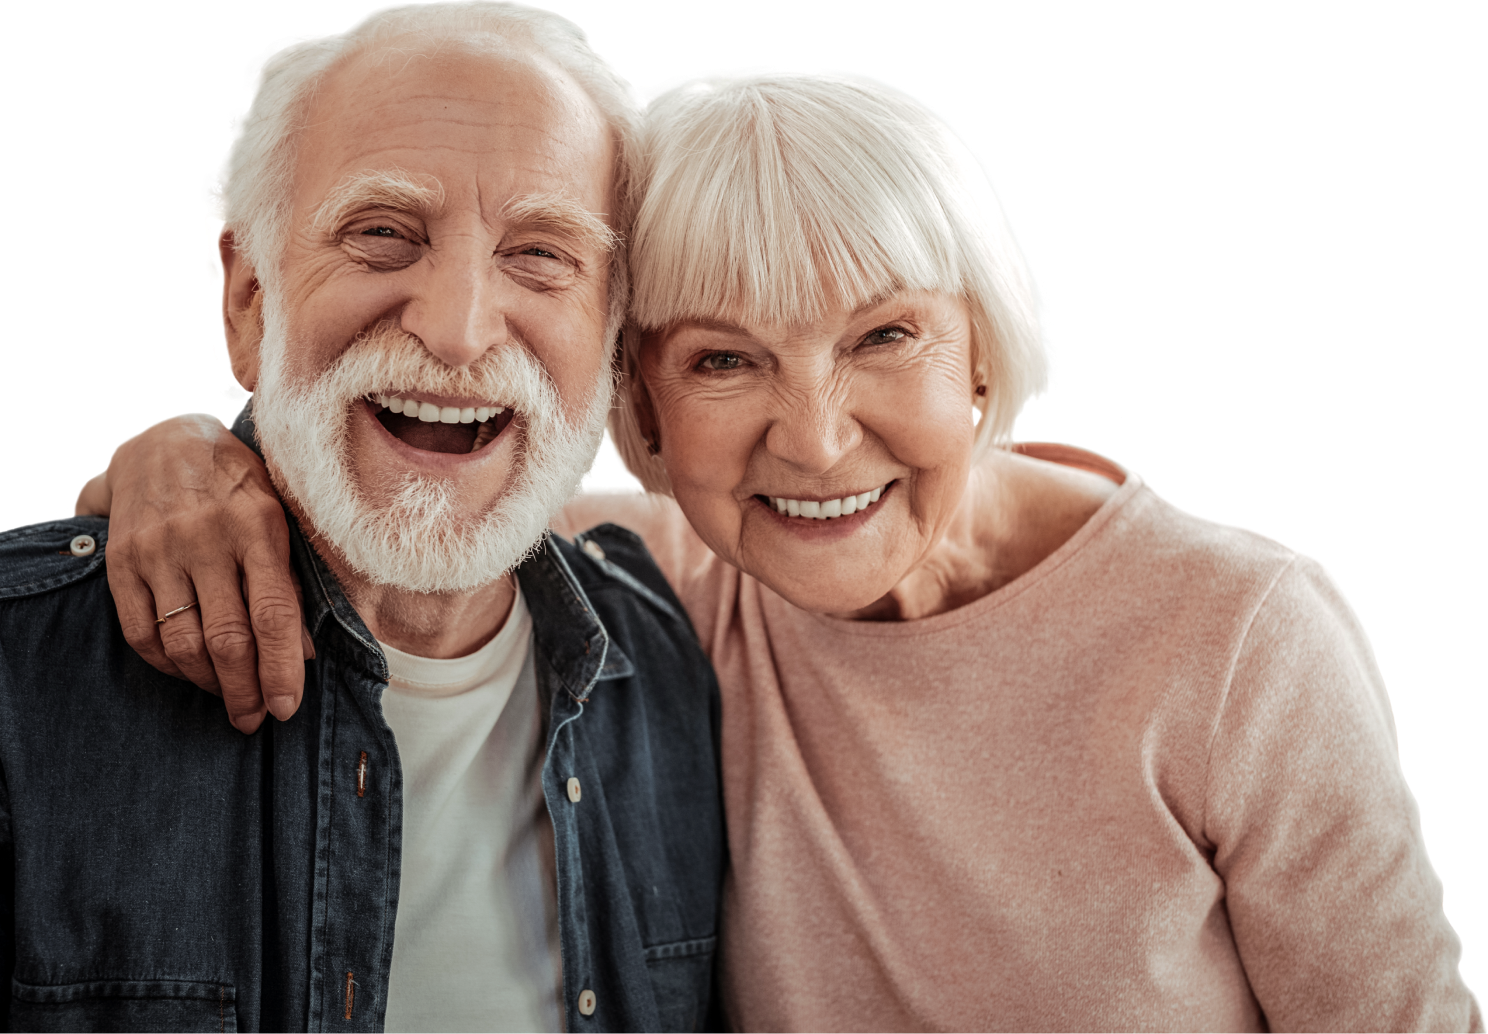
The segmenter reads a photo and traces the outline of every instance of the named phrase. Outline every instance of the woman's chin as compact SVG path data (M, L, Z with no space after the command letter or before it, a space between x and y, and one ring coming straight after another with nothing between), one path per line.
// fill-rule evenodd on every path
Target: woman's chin
M742 569L793 605L805 611L836 617L849 617L871 608L893 589L896 579L890 576L864 577L860 574L849 576L836 573L805 571L782 564L749 564Z

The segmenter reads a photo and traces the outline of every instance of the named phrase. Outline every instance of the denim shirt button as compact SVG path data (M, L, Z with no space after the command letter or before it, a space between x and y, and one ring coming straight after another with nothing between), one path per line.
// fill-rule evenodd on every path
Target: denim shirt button
M583 551L595 560L600 561L604 560L606 555L602 547L596 542L592 540L586 540L582 546Z
M70 553L76 557L86 557L92 555L96 549L96 541L91 535L77 535L70 543Z
M586 1017L591 1016L595 1011L597 1004L596 994L591 989L584 989L580 994L578 998L578 1008L581 1014Z
M571 777L567 780L566 789L569 800L573 803L578 803L581 799L582 794L580 782L576 777Z

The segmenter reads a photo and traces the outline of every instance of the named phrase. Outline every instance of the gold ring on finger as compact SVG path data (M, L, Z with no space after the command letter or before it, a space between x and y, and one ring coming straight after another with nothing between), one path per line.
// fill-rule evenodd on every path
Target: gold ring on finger
M157 619L157 625L163 624L168 619L176 615L198 606L198 601L194 601L183 606L170 611Z

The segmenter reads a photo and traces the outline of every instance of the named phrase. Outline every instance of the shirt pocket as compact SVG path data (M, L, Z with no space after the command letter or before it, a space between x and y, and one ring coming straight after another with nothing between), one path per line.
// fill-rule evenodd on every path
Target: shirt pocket
M706 1014L711 992L713 964L717 941L716 936L657 945L645 948L644 956L658 1011L659 1031L693 1031L702 1029L708 1018Z
M120 980L51 985L31 985L12 979L11 1030L22 1031L238 1031L234 987L228 984L173 980Z

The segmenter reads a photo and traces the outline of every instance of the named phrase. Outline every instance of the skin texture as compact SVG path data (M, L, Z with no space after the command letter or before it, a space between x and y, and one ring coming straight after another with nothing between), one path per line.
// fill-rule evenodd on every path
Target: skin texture
M865 620L905 620L933 615L973 601L1024 574L1069 539L1116 489L1105 478L998 450L974 463L967 312L959 298L917 292L893 296L861 310L838 309L809 327L768 327L724 320L679 325L641 339L640 424L659 447L683 510L709 546L803 608ZM173 523L181 536L177 563L188 566L222 561L255 575L246 582L251 611L255 582L287 570L287 539L262 464L213 417L180 417L156 426L119 449L109 472L90 482L79 501L79 512L113 513L113 525ZM756 499L757 494L821 500L888 484L891 488L863 514L831 521L783 520ZM131 570L158 570L163 545L128 553ZM286 672L300 663L283 638L275 648ZM202 603L209 615L230 601Z
M803 609L863 620L909 620L937 614L975 600L1019 576L1069 538L1114 489L1105 479L999 451L973 466L970 318L963 300L937 292L903 292L852 311L842 305L808 326L778 326L726 320L683 323L643 337L639 359L644 384L642 426L659 446L677 501L700 536L714 551ZM859 514L832 520L782 516L766 500L775 497L822 501L887 486L882 498Z
M610 251L600 241L550 219L509 215L511 199L538 195L561 198L577 211L612 211L614 154L603 119L578 87L538 57L494 40L479 49L446 46L427 54L372 52L352 57L330 75L310 113L297 158L291 228L279 277L291 333L290 376L299 382L321 374L360 333L386 321L415 336L436 357L453 368L469 365L491 348L525 347L546 367L569 414L583 411L603 367ZM286 573L288 533L257 458L209 417L171 422L171 450L154 449L155 428L121 448L108 473L85 488L78 512L113 511L109 574L127 639L154 665L222 693L236 727L251 732L269 709L282 719L297 710L309 646L293 579ZM350 568L326 542L316 543L375 637L402 650L431 657L463 656L490 639L504 622L515 594L510 577L470 593L419 594L371 584ZM347 461L365 497L376 505L402 470L419 469L450 481L459 512L475 518L497 503L513 469L513 435L504 435L469 458L410 449L353 411ZM259 282L227 231L222 236L225 330L235 375L250 392L258 381L261 332ZM340 205L330 221L322 208L341 183L368 172L397 172L430 190L424 201ZM129 485L154 485L137 498L107 499L126 471ZM154 616L194 599L202 606L156 626Z

